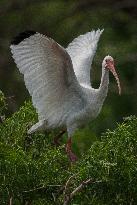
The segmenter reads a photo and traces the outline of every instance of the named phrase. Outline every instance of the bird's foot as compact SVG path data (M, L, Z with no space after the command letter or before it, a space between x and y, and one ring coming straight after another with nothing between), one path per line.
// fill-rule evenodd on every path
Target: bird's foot
M60 145L60 140L62 136L66 131L67 130L61 130L63 131L59 131L61 132L53 138L53 144L56 146L60 146L61 144Z
M67 154L71 162L74 163L78 160L78 158L72 151L68 151L70 152L67 152Z
M58 147L59 146L61 145L59 139L56 138L56 135L53 139L53 144Z

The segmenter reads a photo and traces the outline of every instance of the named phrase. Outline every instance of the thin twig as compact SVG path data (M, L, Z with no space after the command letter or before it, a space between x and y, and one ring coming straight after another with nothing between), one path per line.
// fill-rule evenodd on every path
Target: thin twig
M52 193L53 199L55 203L56 199L55 193Z
M93 182L93 179L89 179L85 181L84 181L71 193L69 199L70 197L70 201L76 193L80 191L83 187L92 182Z
M12 205L13 197L10 197L9 204L10 205Z
M38 191L43 189L47 189L49 187L61 187L63 185L47 185L45 188L44 186L33 189L25 191L22 192L25 193L26 193Z
M99 183L103 181L94 181L93 179L89 179L85 181L84 181L77 187L68 195L67 194L64 198L64 204L62 205L68 205L68 204L76 194L77 193L81 191L85 186L91 183ZM70 177L69 180L70 182Z
M64 194L64 201L67 200L68 196L67 193L68 187L72 178L74 178L76 175L77 174L70 176L66 183L64 187L63 196Z

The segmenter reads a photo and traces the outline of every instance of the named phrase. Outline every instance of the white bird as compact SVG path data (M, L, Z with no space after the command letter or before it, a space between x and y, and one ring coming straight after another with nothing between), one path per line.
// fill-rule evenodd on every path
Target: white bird
M100 36L104 30L99 30L95 31L92 31L77 37L70 43L66 49L57 43L52 39L37 32L31 31L27 31L20 34L13 40L10 47L16 64L22 74L24 74L24 78L25 84L32 98L32 102L38 113L38 122L28 130L29 134L39 130L45 130L55 128L59 128L63 130L67 130L68 136L68 140L66 146L66 151L71 161L75 161L77 159L71 148L72 143L71 138L76 130L86 124L90 120L94 120L100 112L108 91L109 77L109 71L111 71L116 79L119 90L119 94L121 93L120 82L114 66L114 59L110 56L106 56L102 63L102 73L101 82L99 88L97 89L92 88L91 84L90 73L92 61L95 53Z

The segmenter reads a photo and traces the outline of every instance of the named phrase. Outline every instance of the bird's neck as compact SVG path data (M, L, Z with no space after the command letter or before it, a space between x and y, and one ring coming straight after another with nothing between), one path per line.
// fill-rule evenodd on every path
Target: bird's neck
M102 103L103 103L105 99L107 95L108 90L109 78L109 71L106 69L102 68L102 74L100 86L98 90L98 94L99 98L103 101Z

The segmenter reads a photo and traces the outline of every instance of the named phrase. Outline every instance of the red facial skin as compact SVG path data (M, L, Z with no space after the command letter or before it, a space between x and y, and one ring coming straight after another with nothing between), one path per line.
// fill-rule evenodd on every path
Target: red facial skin
M111 71L115 78L118 86L119 94L120 96L121 94L121 88L119 78L117 73L116 72L114 64L114 61L112 60L107 59L106 62L105 68L106 68Z

